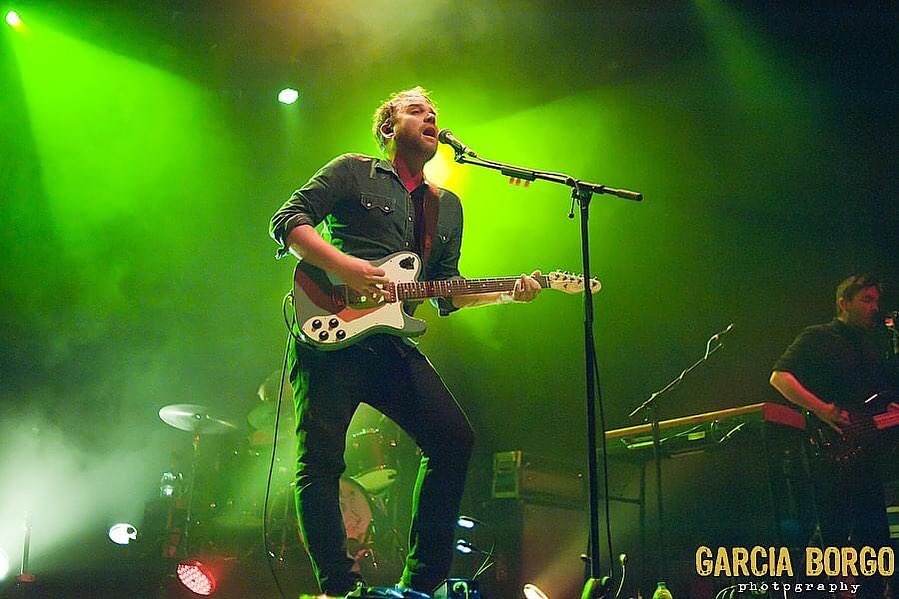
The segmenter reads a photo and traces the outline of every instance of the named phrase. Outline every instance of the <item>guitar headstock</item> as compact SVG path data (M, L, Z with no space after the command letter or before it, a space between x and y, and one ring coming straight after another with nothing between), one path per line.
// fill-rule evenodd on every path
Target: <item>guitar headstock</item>
M566 293L572 294L583 293L585 288L584 276L574 274L567 271L552 271L546 275L549 287ZM601 288L601 282L595 278L591 278L590 283L591 293L597 293Z

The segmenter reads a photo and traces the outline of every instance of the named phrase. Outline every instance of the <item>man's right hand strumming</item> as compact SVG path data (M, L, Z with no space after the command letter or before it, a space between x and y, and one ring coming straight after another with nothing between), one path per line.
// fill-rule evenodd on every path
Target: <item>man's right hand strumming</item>
M774 370L769 381L787 400L811 412L837 432L842 433L841 427L850 425L851 421L847 412L834 403L829 403L821 399L808 389L790 372Z
M835 404L826 404L826 408L813 412L817 417L832 428L838 433L842 433L842 427L850 425L851 423L848 412Z
M334 273L344 280L348 286L361 293L377 294L390 282L382 268L375 266L368 261L351 256L347 255L335 268Z
M332 273L343 279L346 284L360 293L377 294L381 291L377 285L386 285L389 281L384 270L367 261L344 253L324 240L314 228L308 225L301 225L292 229L288 235L287 242L291 253L317 267Z

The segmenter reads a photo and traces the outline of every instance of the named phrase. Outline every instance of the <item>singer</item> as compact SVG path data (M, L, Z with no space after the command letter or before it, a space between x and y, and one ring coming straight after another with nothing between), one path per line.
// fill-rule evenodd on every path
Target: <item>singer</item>
M775 364L769 382L788 400L813 413L819 425L815 436L822 456L813 466L818 514L823 546L889 547L890 539L881 469L890 448L883 435L874 439L857 437L858 423L870 423L873 414L889 409L889 402L899 390L899 374L879 317L880 283L868 274L856 274L841 282L836 291L837 316L829 323L809 327L804 329ZM883 597L884 578L876 576L862 578L859 597ZM895 592L895 575L892 583Z
M342 350L319 352L298 340L291 343L288 359L297 417L298 459L295 500L301 529L321 591L328 595L361 594L362 577L347 551L347 540L339 505L339 480L346 467L344 460L345 440L350 420L360 402L367 402L397 423L421 447L422 455L414 494L409 549L400 586L429 594L446 578L453 555L454 529L474 438L471 424L426 357L412 343L380 333ZM337 276L357 290L377 294L380 285L388 283L384 270L370 263L399 251L415 251L421 258L423 280L444 280L461 277L458 268L462 239L462 207L458 196L425 180L422 167L435 155L438 143L437 112L428 92L418 87L393 94L374 112L373 133L384 158L345 153L324 166L273 215L269 233L280 246L279 257L289 253ZM463 307L534 300L541 287L533 277L522 274L512 292L456 296L435 301L441 317ZM327 243L315 228L324 222L332 240Z

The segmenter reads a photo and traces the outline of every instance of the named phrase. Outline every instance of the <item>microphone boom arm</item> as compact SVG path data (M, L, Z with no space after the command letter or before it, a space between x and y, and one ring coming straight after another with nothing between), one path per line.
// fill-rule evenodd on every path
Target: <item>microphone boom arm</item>
M537 170L486 159L456 150L454 160L461 164L470 164L500 171L503 175L527 181L543 180L568 186L576 190L592 194L606 194L633 201L643 201L643 193L628 190L609 187L605 185L578 180L568 175L553 172Z

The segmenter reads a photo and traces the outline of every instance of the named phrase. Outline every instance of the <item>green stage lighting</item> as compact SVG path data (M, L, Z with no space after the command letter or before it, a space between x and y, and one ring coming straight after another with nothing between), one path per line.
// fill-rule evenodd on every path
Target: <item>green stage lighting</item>
M6 15L6 20L7 24L14 28L18 28L22 25L22 21L20 17L17 12L13 11L9 11Z
M292 104L296 102L299 96L299 94L297 90L290 88L285 88L279 92L278 97L278 101L284 104Z

